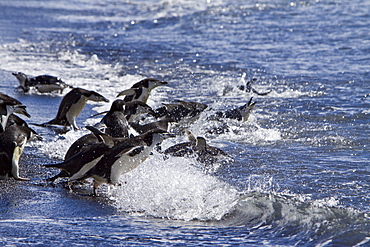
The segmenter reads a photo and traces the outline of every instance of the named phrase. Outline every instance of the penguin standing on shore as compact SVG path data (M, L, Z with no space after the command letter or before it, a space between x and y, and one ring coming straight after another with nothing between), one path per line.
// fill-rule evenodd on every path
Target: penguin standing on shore
M87 90L80 88L74 88L68 93L64 96L59 106L58 112L56 117L48 122L40 125L46 127L52 125L59 125L67 127L71 126L74 130L78 129L76 122L76 119L86 104L89 100L97 102L103 101L104 102L108 102L110 101L100 94L94 91Z
M21 72L15 72L13 73L12 73L18 80L20 84L19 88L25 92L29 92L30 88L35 88L38 92L43 93L49 93L55 91L59 91L59 93L62 93L65 88L71 88L73 87L69 85L64 82L59 78L54 76L46 75L42 75L35 77L30 78L25 74Z
M30 180L19 175L19 160L22 153L25 145L27 141L31 140L37 136L33 130L26 126L21 126L14 124L10 126L4 131L0 135L0 177L4 178L13 177L17 180Z
M118 94L117 97L124 96L125 96L124 100L125 102L136 101L140 101L146 103L149 97L151 90L159 86L168 84L167 82L159 80L152 78L146 78L136 83L129 89L123 91Z

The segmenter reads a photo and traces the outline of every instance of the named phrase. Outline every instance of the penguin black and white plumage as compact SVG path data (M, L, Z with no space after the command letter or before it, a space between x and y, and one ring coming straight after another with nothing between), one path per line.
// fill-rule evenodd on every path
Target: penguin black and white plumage
M129 137L129 131L130 127L124 113L125 101L118 99L113 102L110 109L106 115L102 118L101 123L105 124L106 128L104 132L113 137Z
M90 144L95 144L100 142L100 139L94 134L91 133L84 135L76 140L69 148L66 153L64 157L64 161L68 159L79 152L87 146L92 145Z
M29 92L30 88L35 88L38 92L43 93L49 93L55 91L59 91L59 93L62 93L65 88L71 88L73 87L69 85L64 82L59 78L54 76L46 75L42 75L35 77L30 78L25 74L21 72L15 72L13 73L12 73L18 80L20 84L19 88L25 92Z
M178 122L184 119L194 120L208 107L206 104L195 102L191 102L178 100L177 103L166 104L162 104L165 106L159 108L155 110L155 116L158 118L165 116L166 116L172 119L176 122Z
M123 91L118 94L117 97L124 96L125 96L124 100L125 102L134 101L140 101L146 103L149 97L151 90L159 86L168 84L167 82L159 80L152 78L146 78L136 83L129 89Z
M94 167L89 170L84 176L75 176L70 179L73 180L85 179L91 177L94 179L94 194L97 195L97 191L99 186L104 183L114 184L118 184L121 175L134 169L146 160L155 146L165 139L164 132L161 130L157 130L146 133L142 135L127 139L117 144L107 152L105 154Z
M252 102L253 98L254 97L251 97L248 103L240 107L229 110L216 112L216 113L208 117L209 120L218 120L218 121L225 118L238 120L239 121L247 121L254 107L257 102Z
M258 79L254 78L253 79L248 81L245 85L242 85L238 86L238 89L242 91L244 91L248 93L252 92L260 96L264 96L270 93L271 91L261 93L256 90L252 87L252 84L256 82L257 80ZM244 78L243 79L244 81Z
M93 127L87 126L87 128L91 131L93 136L96 138L96 142L92 142L82 146L76 151L70 155L66 155L66 159L60 163L43 165L49 168L57 168L61 170L61 172L53 177L46 180L53 182L58 178L67 177L74 177L72 176L80 177L90 170L103 156L106 153L115 145L111 137Z
M5 130L7 125L8 119L13 113L16 113L24 115L30 118L30 114L26 111L26 106L24 105L19 101L14 98L2 93L0 93L0 133L4 131Z
M76 119L86 104L89 100L97 102L103 101L104 102L108 102L110 101L100 94L94 91L87 90L80 88L74 88L68 93L64 96L59 106L58 112L56 117L52 120L40 125L42 126L59 125L67 127L71 126L74 130L78 129L76 122Z
M194 155L194 149L196 145L196 138L190 131L186 130L185 131L186 135L187 133L188 140L187 142L179 143L172 146L168 148L164 151L162 153L166 155L170 155L176 157L190 157Z
M24 148L27 141L34 140L35 134L33 130L26 126L21 126L14 124L10 126L4 131L0 135L0 177L4 178L13 177L17 180L30 180L19 175L19 161Z

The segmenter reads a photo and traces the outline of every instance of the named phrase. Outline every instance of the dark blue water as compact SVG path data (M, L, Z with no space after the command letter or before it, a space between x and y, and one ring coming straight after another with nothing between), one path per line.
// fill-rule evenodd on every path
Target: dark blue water
M0 1L0 91L15 97L25 104L32 117L28 123L40 123L53 119L63 95L22 94L14 90L19 84L10 72L21 71L33 76L47 74L58 76L71 85L97 91L113 101L119 92L145 77L152 77L169 81L168 86L158 88L153 91L148 103L155 108L178 99L207 103L212 109L188 128L195 134L204 137L213 145L220 147L234 158L233 162L214 172L205 172L190 158L173 158L163 161L160 154L155 154L135 170L122 176L124 187L103 186L99 198L69 193L59 181L53 187L44 180L58 172L41 166L62 159L70 144L88 131L84 129L59 135L48 129L34 127L44 138L44 142L30 143L25 149L21 162L21 175L32 178L31 182L1 181L0 206L0 244L5 245L94 245L103 246L126 245L166 245L170 246L193 245L308 246L368 246L370 238L369 202L370 180L369 162L370 50L370 3L366 1L201 1L183 0L154 2L141 0L123 2L117 0L69 1ZM212 110L226 110L245 104L252 95L257 104L248 122L229 121L230 131L222 134L211 134L206 131L218 124L205 120ZM96 123L100 118L90 118L94 113L109 109L110 104L94 103L87 105L76 121L79 126ZM271 91L266 97L240 91L236 87L255 77L255 89L260 92ZM163 144L167 146L185 140L180 136ZM81 189L88 190L92 187L88 184Z

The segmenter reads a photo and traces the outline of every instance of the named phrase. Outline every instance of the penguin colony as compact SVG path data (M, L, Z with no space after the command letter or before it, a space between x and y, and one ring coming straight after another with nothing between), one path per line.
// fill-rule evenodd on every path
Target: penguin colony
M99 186L104 183L117 185L121 175L134 169L146 160L153 150L161 152L165 160L168 156L187 157L193 157L206 167L211 166L215 163L230 159L229 155L218 148L209 145L204 137L195 136L182 125L195 121L208 106L197 102L179 101L175 103L165 104L160 108L153 110L147 103L151 90L159 86L166 85L167 82L151 78L146 78L136 83L130 88L118 93L117 98L112 104L109 111L94 115L104 115L99 123L94 126L85 126L91 133L83 136L76 140L69 148L62 162L55 164L45 164L46 168L57 168L61 172L46 180L54 183L58 178L66 179L70 190L72 191L74 182L93 178L93 194L97 196ZM20 176L19 161L26 142L42 139L18 114L30 117L24 105L16 99L0 92L0 178L7 178L12 177L17 180L30 180ZM62 93L64 89L72 89L63 97L55 118L45 123L33 125L54 128L58 126L66 131L79 129L76 123L76 119L88 101L103 102L110 102L106 98L97 92L79 88L75 88L65 83L59 78L52 76L44 75L31 78L21 72L12 74L18 79L20 85L17 89L26 93L32 90L42 93L49 93L55 91ZM222 112L217 112L207 118L209 120L223 121L222 119L229 118L241 121L247 121L256 103L251 99L246 104L240 107ZM174 137L172 124L180 128L177 134L186 133L189 142L179 143L162 151L160 145L165 138ZM247 89L259 95L265 95L269 92L260 94L250 87L253 80L245 86L239 86L238 89L243 90ZM151 121L143 123L143 119Z

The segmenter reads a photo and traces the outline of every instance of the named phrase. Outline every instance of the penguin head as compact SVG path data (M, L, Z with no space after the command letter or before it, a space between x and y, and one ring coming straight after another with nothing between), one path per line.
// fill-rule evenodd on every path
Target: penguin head
M118 99L114 101L111 106L110 110L111 112L116 111L122 111L124 110L125 102L126 101Z
M11 113L16 113L21 114L29 118L31 117L29 113L27 112L26 107L27 106L21 105L6 105L7 111Z
M242 117L243 121L247 121L249 117L249 116L254 108L254 107L257 102L252 102L253 97L252 96L249 102L242 106L238 109Z
M143 87L148 89L149 91L155 88L155 87L168 84L166 81L163 81L152 78L146 78L134 84L131 88L139 88Z
M206 151L206 142L205 138L201 137L197 137L196 140L196 144L195 149L198 151Z
M26 88L26 85L25 85L28 78L29 77L25 74L21 72L13 72L12 74L17 78L21 86L21 87Z
M0 92L0 104L13 105L22 105L22 103L16 99Z
M159 86L168 84L168 82L155 79L151 78L146 79L148 80L148 90L150 90L154 89L154 88Z
M105 102L109 102L109 100L100 94L94 91L87 91L89 92L85 95L87 98L87 99L92 101L99 102L103 101Z

